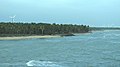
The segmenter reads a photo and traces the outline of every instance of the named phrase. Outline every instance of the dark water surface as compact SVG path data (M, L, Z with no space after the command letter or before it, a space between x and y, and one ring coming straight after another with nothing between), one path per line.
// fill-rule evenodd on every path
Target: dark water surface
M0 41L0 67L26 67L30 66L37 67L120 67L120 31L101 31L97 32L94 32L90 34L81 34L76 36L68 37L55 38L43 39L34 39L24 40L6 41Z

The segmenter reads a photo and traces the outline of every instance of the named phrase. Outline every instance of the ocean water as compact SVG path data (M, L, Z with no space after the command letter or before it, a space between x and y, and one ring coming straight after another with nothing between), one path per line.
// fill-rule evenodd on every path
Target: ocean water
M0 67L38 67L120 67L120 31L114 30L110 30L112 31L97 31L92 33L84 34L77 34L77 36L67 37L56 38L40 39L36 39L18 40L4 41L0 41Z

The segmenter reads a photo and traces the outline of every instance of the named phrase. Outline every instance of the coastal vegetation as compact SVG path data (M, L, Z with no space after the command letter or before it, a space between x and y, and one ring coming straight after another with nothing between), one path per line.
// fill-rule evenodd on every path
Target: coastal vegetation
M97 31L110 30L120 30L120 27L90 27L90 31Z
M89 26L84 25L80 25L66 24L60 24L52 23L54 24L44 23L17 23L5 22L7 23L3 22L0 22L0 37L13 36L24 36L39 35L59 35L64 34L64 35L68 34L77 33L85 33L89 32L90 28Z

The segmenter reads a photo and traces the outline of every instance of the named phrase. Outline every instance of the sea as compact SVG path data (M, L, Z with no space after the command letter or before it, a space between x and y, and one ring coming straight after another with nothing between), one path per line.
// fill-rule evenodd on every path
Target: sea
M54 38L36 39L35 38L33 39L15 40L1 40L0 43L0 67L120 67L120 30L106 30L104 31L95 31L91 33L80 34L76 34L76 36L62 37Z

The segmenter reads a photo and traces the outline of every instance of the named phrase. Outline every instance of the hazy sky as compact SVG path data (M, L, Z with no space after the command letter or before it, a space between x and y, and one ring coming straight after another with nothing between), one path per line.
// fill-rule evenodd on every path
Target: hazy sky
M42 22L59 23L65 23L82 24L86 24L92 26L119 26L120 24L120 0L0 0L0 21L10 21L12 20L8 17L11 16L16 15L15 21L23 21L30 22L34 21L39 22L44 21Z

